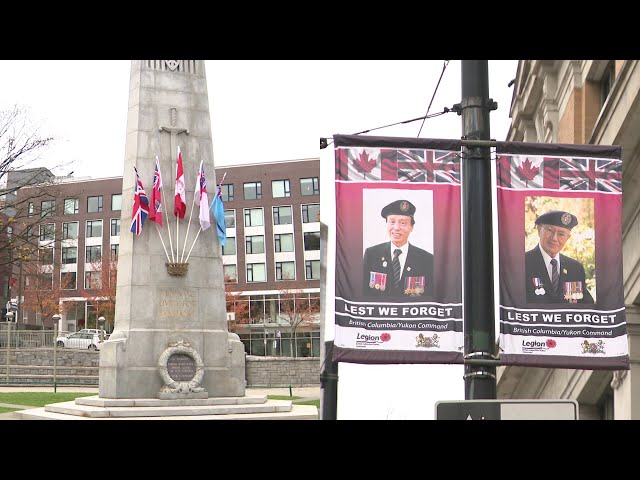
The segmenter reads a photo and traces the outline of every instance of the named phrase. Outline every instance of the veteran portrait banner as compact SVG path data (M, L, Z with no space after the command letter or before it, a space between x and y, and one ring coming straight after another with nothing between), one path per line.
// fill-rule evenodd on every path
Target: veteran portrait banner
M620 146L569 145L498 142L496 165L500 288L499 321L500 329L499 342L501 364L558 368L607 369L629 369L628 345L622 282L622 173L621 150Z
M335 153L336 225L335 314L334 361L377 364L414 363L462 363L464 340L463 333L462 306L460 141L348 135L334 135Z

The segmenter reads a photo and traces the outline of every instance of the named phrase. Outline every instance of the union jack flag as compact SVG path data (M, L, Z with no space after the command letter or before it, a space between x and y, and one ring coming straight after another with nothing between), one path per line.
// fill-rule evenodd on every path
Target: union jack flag
M132 215L131 232L139 236L141 233L144 222L149 214L149 201L146 195L144 188L137 171L137 169L134 165L134 169L136 176L136 184L134 190L133 208Z
M622 187L621 163L619 160L601 159L573 158L559 158L559 190L590 190L614 192L622 192Z

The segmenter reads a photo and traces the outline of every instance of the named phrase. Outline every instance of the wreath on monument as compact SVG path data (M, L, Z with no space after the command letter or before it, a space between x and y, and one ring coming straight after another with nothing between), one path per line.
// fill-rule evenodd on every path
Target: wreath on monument
M202 392L206 389L200 386L204 376L204 365L202 360L197 351L192 348L189 343L185 342L181 339L176 342L170 343L168 348L160 356L158 365L160 374L165 385L161 391L163 393L186 393L193 392L195 393ZM196 368L195 376L189 381L177 381L171 378L168 372L168 361L171 355L182 354L188 356L194 360Z

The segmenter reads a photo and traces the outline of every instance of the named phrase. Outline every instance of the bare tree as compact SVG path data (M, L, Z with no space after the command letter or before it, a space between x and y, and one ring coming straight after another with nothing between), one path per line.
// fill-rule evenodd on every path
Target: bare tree
M0 111L0 181L4 178L9 171L23 169L39 160L43 151L54 141L53 137L43 137L39 135L39 128L30 122L28 112L17 106L10 110Z
M38 127L30 122L28 112L15 105L11 110L0 110L0 210L3 214L0 218L0 250L6 254L0 256L0 265L13 265L17 261L11 253L16 246L29 247L35 252L38 248L37 235L32 235L41 216L35 213L33 205L41 206L44 199L55 199L57 195L56 178L46 167L27 168L40 160L41 156L51 145L55 139L39 135ZM26 186L30 186L28 194L19 201L17 191Z

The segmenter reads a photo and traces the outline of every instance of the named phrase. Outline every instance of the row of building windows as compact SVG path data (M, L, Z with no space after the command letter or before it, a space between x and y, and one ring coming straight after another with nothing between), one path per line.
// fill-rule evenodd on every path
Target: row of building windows
M293 206L272 206L272 213L273 225L285 225L293 223ZM264 226L264 212L261 206L256 208L245 208L243 211L245 227ZM303 204L301 208L302 223L314 223L320 221L320 204ZM225 224L227 228L236 228L235 215L235 209L225 210Z
M103 195L87 196L87 213L96 213L103 212ZM63 215L75 215L79 214L80 210L79 206L80 202L78 198L68 198L64 200ZM56 212L56 200L46 200L41 202L41 207L40 214L41 218L54 216ZM120 211L122 203L122 194L111 194L111 211ZM28 214L30 217L34 215L34 202L29 202L28 207Z
M320 195L319 177L300 178L300 192L302 196ZM274 180L272 183L272 192L273 198L285 198L291 196L290 180ZM262 198L262 182L249 182L243 184L244 200L254 200ZM104 208L103 201L103 195L87 196L86 213L98 213L103 212ZM63 215L76 215L80 213L80 200L77 198L65 198L64 203ZM55 215L56 211L56 200L46 200L41 202L40 214L41 218L49 217ZM234 201L235 197L234 184L224 184L222 187L222 197L224 202ZM122 194L111 194L111 211L120 211L122 204ZM28 209L28 213L30 217L34 215L34 202L29 202Z
M266 267L266 263L248 263L246 266L246 283L267 282ZM296 274L295 261L275 262L275 281L295 280ZM305 260L305 280L320 280L320 260ZM226 283L238 283L237 268L237 264L224 264L224 275Z
M294 251L294 238L293 233L287 233L283 234L274 234L274 251L278 253ZM251 235L245 237L245 254L258 254L265 253L265 248L264 235ZM320 251L320 232L304 232L304 251ZM227 237L225 244L222 248L222 255L236 255L237 251L236 246L236 237Z
M87 220L85 234L86 238L101 238L103 230L103 220ZM74 240L78 238L79 226L79 222L62 222L62 240ZM41 242L50 242L55 240L55 223L39 224L39 238ZM110 219L110 236L119 236L121 221L119 217L115 219ZM26 240L29 240L32 236L32 226L27 228Z
M303 196L320 195L319 177L300 178L300 194ZM291 196L291 188L289 179L273 180L271 184L272 198L283 198ZM262 183L261 181L243 183L243 192L244 200L253 200L262 199ZM225 184L221 185L222 193L223 202L235 201L235 193L234 184Z
M285 225L293 223L293 206L273 206L272 211L273 225ZM263 207L251 208L244 209L244 223L245 227L259 226L264 226L264 216ZM306 204L301 206L302 223L308 223L319 222L320 208L319 204ZM91 238L102 237L103 220L86 220L86 237ZM78 222L62 222L62 240L77 239L79 228ZM38 226L40 230L39 235L41 241L51 241L55 239L55 223L43 224ZM110 219L110 236L120 236L121 218ZM225 224L227 228L236 228L235 215L235 210L225 210ZM29 227L27 233L27 240L32 236L31 227Z
M41 290L53 290L53 272L41 272L36 275L27 275L25 281L26 288L35 288ZM102 288L102 271L86 271L84 274L84 289L98 289ZM77 272L60 272L60 290L77 290ZM110 279L110 285L115 285L115 276Z

